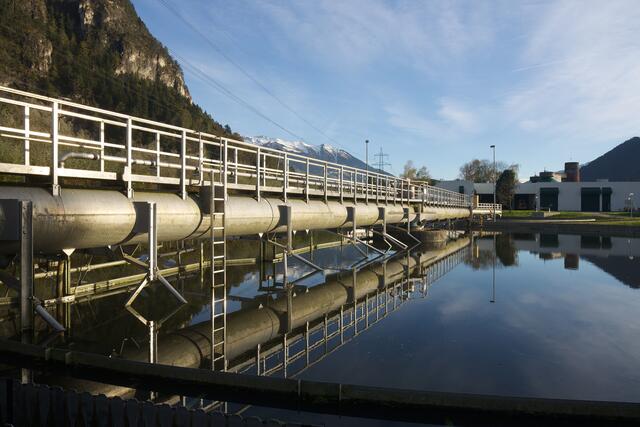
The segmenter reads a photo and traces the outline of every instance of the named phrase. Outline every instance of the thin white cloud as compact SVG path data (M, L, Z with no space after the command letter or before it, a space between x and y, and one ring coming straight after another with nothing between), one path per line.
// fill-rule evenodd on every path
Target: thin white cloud
M472 134L480 130L480 119L475 111L454 100L447 98L439 99L437 108L432 111L424 111L414 107L409 107L398 102L385 108L387 115L387 122L398 130L408 132L418 137L427 139L431 142L448 142L456 139L463 135Z
M300 45L308 51L309 56L317 58L322 64L337 67L356 67L365 66L377 61L399 61L412 66L430 68L454 58L460 58L469 50L488 43L492 40L491 14L483 7L468 8L457 2L432 3L428 2L400 2L394 3L370 0L360 0L343 2L325 1L288 3L274 2L260 2L255 5L279 28L283 28L287 44Z
M530 71L530 77L525 76L518 91L509 98L504 105L506 115L527 132L537 132L548 138L564 139L579 146L585 142L618 141L640 133L640 40L637 35L640 10L636 1L619 1L601 2L568 1L560 2L551 2L535 20L527 44L522 53L520 71Z

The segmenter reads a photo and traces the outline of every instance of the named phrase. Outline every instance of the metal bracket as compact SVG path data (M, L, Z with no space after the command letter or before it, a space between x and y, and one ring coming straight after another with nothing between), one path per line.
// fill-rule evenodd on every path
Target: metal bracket
M379 207L379 217L382 221L382 232L379 232L373 229L372 228L372 232L382 236L385 242L390 245L392 244L395 245L401 249L405 251L409 247L397 239L387 233L386 208L387 207Z

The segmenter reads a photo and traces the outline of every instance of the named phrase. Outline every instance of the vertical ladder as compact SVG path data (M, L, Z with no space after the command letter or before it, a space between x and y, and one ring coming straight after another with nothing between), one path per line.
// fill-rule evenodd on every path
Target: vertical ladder
M227 141L223 140L220 153L221 165L219 171L219 181L216 182L214 172L212 172L211 183L210 226L211 260L211 366L212 370L226 371L227 367L226 349L227 321L226 315L227 307L226 271L227 267L226 248L226 232L225 228L226 220L225 210L227 198Z

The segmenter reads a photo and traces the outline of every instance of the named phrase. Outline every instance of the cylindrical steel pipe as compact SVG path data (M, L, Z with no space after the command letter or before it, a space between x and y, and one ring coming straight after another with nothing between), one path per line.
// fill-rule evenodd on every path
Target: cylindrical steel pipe
M183 200L178 194L155 192L136 192L132 200L121 193L109 190L63 189L57 198L43 188L0 186L0 199L31 200L33 204L34 250L43 253L51 253L70 248L79 249L146 241L146 235L135 235L136 213L133 202L155 202L157 207L158 241L178 240L203 237L208 237L209 216L205 211L206 202L197 200L197 194ZM347 218L347 208L355 206L356 222L360 227L382 223L380 208L385 208L387 223L398 223L406 221L402 205L392 205L313 200L308 201L291 199L285 204L291 206L292 226L295 230L336 228L349 226L351 222ZM226 207L226 236L237 236L280 231L284 230L280 207L286 203L276 198L262 198L258 201L248 196L229 196ZM18 246L5 238L16 225L10 215L0 208L0 252L14 254ZM429 212L422 212L421 219L431 216L443 219L469 216L468 209L456 208L429 208ZM409 219L413 220L416 214L411 209Z

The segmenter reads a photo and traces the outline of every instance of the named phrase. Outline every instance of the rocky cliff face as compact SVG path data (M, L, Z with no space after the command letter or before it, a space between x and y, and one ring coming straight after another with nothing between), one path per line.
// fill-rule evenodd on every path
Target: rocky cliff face
M181 95L190 99L190 95L186 86L182 72L176 61L171 58L167 51L149 32L143 22L139 19L131 3L127 0L78 0L77 5L80 27L84 37L90 37L93 32L105 47L113 46L120 55L119 62L114 71L116 75L131 74L149 81L158 81L170 88L177 90Z
M137 14L130 0L0 0L0 84L54 96L61 96L92 105L218 134L239 137L213 119L192 101L180 67L160 42L154 38Z

